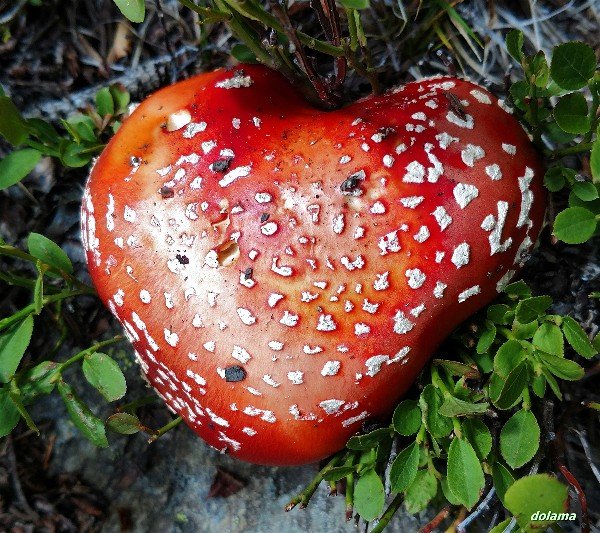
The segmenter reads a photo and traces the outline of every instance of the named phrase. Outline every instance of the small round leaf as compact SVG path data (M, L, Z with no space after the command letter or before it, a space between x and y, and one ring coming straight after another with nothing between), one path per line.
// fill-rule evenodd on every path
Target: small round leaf
M594 233L596 229L597 222L595 214L587 209L580 207L569 207L557 215L554 225L554 235L559 239L569 244L580 244L590 239Z
M507 490L505 496L505 506L515 517L519 526L528 530L531 523L537 530L541 531L557 520L531 520L542 512L547 515L563 513L567 508L568 488L551 475L545 474L537 474L521 478L514 482Z
M404 400L395 409L393 417L393 424L395 431L404 436L409 436L417 433L422 423L422 415L421 411L416 400Z
M45 263L69 274L73 273L73 266L67 254L54 242L40 234L32 232L29 236L27 243L30 254Z
M519 468L529 462L535 455L539 447L540 435L540 429L536 418L531 411L521 409L516 412L506 423L503 427L500 434L500 450L503 457L509 466L514 469Z
M358 480L354 489L354 506L359 515L366 521L371 521L380 516L383 510L385 497L383 484L378 474L372 469L368 469Z
M558 45L554 49L551 64L551 75L554 81L562 88L566 90L576 90L585 86L594 73L596 66L596 59L594 51L591 47L584 43L580 42L569 42Z
M116 362L106 354L96 352L85 357L82 366L83 373L88 382L95 388L109 401L114 401L123 397L126 392L126 383L125 378L120 368Z
M579 93L570 93L560 98L557 103L553 111L554 117L557 123L562 130L568 133L577 134L587 133L590 129L591 125L588 113L588 104L583 94Z

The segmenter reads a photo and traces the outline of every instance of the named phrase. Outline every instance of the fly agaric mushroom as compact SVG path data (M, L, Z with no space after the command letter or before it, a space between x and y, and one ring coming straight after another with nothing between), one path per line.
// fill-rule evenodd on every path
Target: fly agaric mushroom
M128 118L95 164L84 193L82 231L91 275L101 297L128 333L143 372L165 402L209 444L245 460L262 464L289 465L316 461L341 448L366 419L386 417L446 335L462 321L493 298L520 268L540 230L545 207L540 160L521 126L486 89L452 77L416 81L382 96L369 97L337 111L325 112L310 107L280 75L261 66L244 66L242 71L216 70L170 86L151 96Z

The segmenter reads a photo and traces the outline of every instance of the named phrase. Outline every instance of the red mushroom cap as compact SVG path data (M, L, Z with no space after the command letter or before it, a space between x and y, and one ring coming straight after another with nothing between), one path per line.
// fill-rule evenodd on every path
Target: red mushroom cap
M91 275L101 297L126 330L145 375L168 405L211 445L253 463L288 465L316 461L341 448L365 419L386 417L445 336L472 313L493 299L520 267L540 231L545 207L540 159L520 125L486 89L452 77L416 81L383 96L369 97L333 113L312 109L279 74L257 65L236 71L216 70L160 90L141 104L112 139L91 172L84 196L82 229Z

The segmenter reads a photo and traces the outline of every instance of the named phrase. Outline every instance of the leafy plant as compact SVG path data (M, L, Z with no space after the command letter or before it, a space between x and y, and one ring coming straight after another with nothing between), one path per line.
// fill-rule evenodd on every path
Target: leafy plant
M552 162L544 177L545 186L552 192L558 192L565 188L569 191L568 207L557 214L554 223L554 233L558 239L571 244L583 243L598 233L598 222L600 218L600 138L599 134L600 75L594 50L583 42L566 42L555 47L549 62L542 51L527 56L523 51L523 33L513 29L507 36L507 50L523 69L523 78L510 86L510 97L522 121L529 129L535 140ZM580 153L589 161L589 170L577 172L565 163L565 158Z
M366 522L381 518L372 532L381 531L401 505L410 513L422 511L431 503L462 507L473 510L487 489L486 499L497 496L522 527L528 525L533 511L542 509L557 513L565 512L567 500L567 487L549 474L527 476L526 469L533 462L540 463L544 439L553 438L542 434L543 424L538 415L544 398L551 396L561 400L560 380L578 381L585 371L580 364L565 356L565 344L583 358L590 359L598 354L597 339L592 343L574 318L548 313L553 301L549 296L534 296L523 280L507 286L501 299L477 315L472 322L454 333L451 347L456 359L435 359L421 377L418 397L405 399L397 406L390 425L351 438L346 445L316 477L309 487L290 502L288 510L298 504L306 506L319 481L345 481L347 502ZM394 497L386 510L380 492L387 482Z
M19 182L31 172L43 156L55 157L66 167L76 168L88 165L93 157L103 150L106 140L118 129L121 120L127 112L130 99L129 93L120 85L113 85L99 90L95 98L95 106L88 106L84 113L77 113L60 122L66 133L59 133L53 125L39 118L24 118L9 97L4 94L0 87L0 136L4 137L15 149L0 161L0 190L7 188Z

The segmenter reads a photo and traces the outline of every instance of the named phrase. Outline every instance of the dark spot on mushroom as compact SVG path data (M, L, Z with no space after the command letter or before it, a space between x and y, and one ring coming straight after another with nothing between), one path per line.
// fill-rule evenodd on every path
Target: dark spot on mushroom
M159 192L162 198L164 199L173 198L174 196L174 189L164 186L160 188Z
M176 254L176 258L179 262L179 263L184 265L189 264L189 259L187 256L179 254Z
M317 310L320 314L321 313L323 312L323 308L320 305L318 307L317 305Z
M131 156L130 159L130 165L133 167L138 167L141 163L141 158L140 158L136 156Z
M244 279L246 279L247 280L252 278L253 274L253 269L252 267L248 267L244 272Z
M243 381L246 376L246 372L241 366L237 365L233 365L225 368L225 382L236 382Z
M225 172L229 167L231 162L231 158L223 158L214 162L211 166L212 170L216 172Z
M359 186L360 182L365 179L366 176L364 170L354 173L344 180L340 186L340 190L343 194L348 195L357 196L362 194L362 190Z
M467 120L467 115L463 106L458 97L454 94L445 90L444 93L450 104L450 107L455 113L458 116L463 120Z
M269 219L270 215L269 213L262 213L260 218L260 222L263 223L267 221Z

